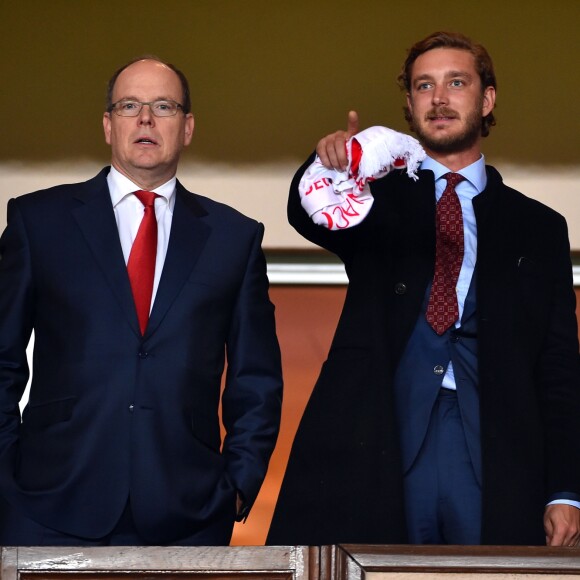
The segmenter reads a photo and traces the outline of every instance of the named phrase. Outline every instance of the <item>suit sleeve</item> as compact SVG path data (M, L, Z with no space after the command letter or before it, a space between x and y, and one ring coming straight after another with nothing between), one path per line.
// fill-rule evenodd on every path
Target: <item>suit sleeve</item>
M281 357L275 329L274 307L269 299L265 257L261 249L264 228L260 223L251 244L244 276L238 293L227 343L227 356L228 364L225 387L222 399L223 410L222 415L226 434L223 450L226 459L227 471L235 486L242 494L245 504L245 515L255 499L266 473L269 460L277 438L281 414L282 386Z
M580 493L580 413L580 362L577 321L575 313L576 301L573 284L567 228L564 219L560 218L562 223L555 238L556 248L552 281L553 289L548 330L537 364L537 371L542 390L546 434L547 456L547 481L548 491L554 499L556 496L565 497L560 492L575 494L576 499Z
M31 335L33 323L33 295L31 277L31 262L26 230L15 200L11 200L8 205L8 224L0 240L0 480L10 476L20 428L20 416L19 405L29 377L29 370L26 355L26 349Z
M337 255L347 264L350 260L355 244L363 237L367 229L367 220L355 226L339 230L332 230L314 223L302 206L299 191L299 184L302 176L315 159L314 152L298 170L291 183L287 208L288 220L298 233L311 242Z

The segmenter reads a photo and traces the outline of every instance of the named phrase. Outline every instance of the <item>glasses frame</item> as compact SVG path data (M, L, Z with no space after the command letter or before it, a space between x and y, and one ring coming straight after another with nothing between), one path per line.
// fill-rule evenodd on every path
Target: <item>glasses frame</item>
M183 106L179 103L171 99L159 99L149 102L143 102L133 99L121 99L111 105L109 112L114 112L117 116L124 117L138 117L145 105L149 106L150 111L155 117L160 118L173 117L177 115L178 110L183 110ZM173 103L176 107L175 112L168 115L157 115L153 106L157 103ZM126 114L122 114L116 106L123 102L139 105L139 109L135 109L136 113L128 115Z

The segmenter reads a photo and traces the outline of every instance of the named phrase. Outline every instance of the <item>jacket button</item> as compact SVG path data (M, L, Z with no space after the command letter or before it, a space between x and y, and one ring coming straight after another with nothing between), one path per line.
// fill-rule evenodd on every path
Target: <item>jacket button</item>
M451 337L451 341L452 343L456 343L460 341L460 337L458 335L454 334Z
M443 374L445 370L443 366L441 365L436 365L433 370L434 374L437 375L441 375Z
M394 290L397 295L403 295L407 292L407 287L405 283L400 282L395 285L395 286Z
M148 357L149 353L147 352L141 351L138 354L138 356L140 359L144 359Z
M129 406L129 411L132 412L133 412L134 408L134 406L135 405L131 404Z

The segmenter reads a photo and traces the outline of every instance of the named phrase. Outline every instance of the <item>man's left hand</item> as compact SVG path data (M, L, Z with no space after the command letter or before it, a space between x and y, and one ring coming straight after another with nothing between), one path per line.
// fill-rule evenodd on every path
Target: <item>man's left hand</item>
M546 544L549 546L580 546L580 509L570 505L564 504L551 504L546 507L544 514L544 527L546 535Z

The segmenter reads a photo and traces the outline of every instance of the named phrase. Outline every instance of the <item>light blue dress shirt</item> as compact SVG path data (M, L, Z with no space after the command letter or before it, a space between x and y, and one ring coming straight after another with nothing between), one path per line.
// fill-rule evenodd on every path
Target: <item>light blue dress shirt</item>
M477 229L474 210L472 202L473 198L485 189L487 182L484 156L482 155L477 161L457 172L462 175L465 179L457 185L455 189L461 205L464 231L464 254L461 268L456 288L459 311L459 319L455 325L459 329L465 301L471 282L476 262L477 250ZM428 157L422 162L421 169L431 170L434 174L436 200L439 201L442 196L447 183L443 176L451 170L432 158ZM450 361L442 382L443 387L455 390L456 386L452 363Z

